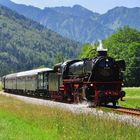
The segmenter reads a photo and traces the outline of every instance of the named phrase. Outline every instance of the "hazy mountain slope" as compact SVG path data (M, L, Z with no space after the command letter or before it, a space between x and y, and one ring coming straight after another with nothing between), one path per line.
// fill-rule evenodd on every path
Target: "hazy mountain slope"
M10 8L27 17L39 22L40 23L50 29L61 34L62 35L68 38L82 42L91 42L96 40L105 38L109 33L110 35L113 31L104 27L97 22L99 21L96 21L99 16L99 14L93 12L85 8L78 5L76 5L73 7L60 7L50 8L46 8L42 10L41 9L30 6L20 5L22 4L16 4L12 2L9 0L0 0L0 3ZM100 30L96 28L97 27L101 28L100 29Z
M42 65L48 66L50 67L61 54L61 56L63 55L67 58L76 58L78 55L79 50L80 46L75 42L72 41L68 39L66 39L56 33L46 29L42 26L35 22L25 18L26 17L17 14L17 13L10 10L2 6L0 6L0 67L1 71L0 72L0 76L4 74L9 73L15 71L30 69L38 67Z
M98 20L100 23L113 30L117 30L115 29L122 27L126 25L128 25L134 28L139 29L140 29L140 8L136 7L137 8L131 8L121 7L117 7L113 9L108 11L108 12L100 16L100 18Z
M75 5L72 7L67 7L61 6L63 7L58 7L50 8L58 12L59 13L67 15L75 16L85 18L90 18L94 20L95 20L101 15L97 13L94 13L91 11L79 5Z
M99 23L97 21L87 17L85 18L84 18L80 16L66 15L61 13L59 14L52 11L50 13L50 8L45 8L46 12L45 16L42 16L41 20L40 18L40 23L50 29L59 33L64 36L80 42L92 42L96 40L105 38L107 35L112 33L112 30L108 29L104 27Z
M41 9L30 6L23 5L14 3L9 0L0 0L0 4L1 3L23 15L36 21L40 23L46 27L54 31L59 33L64 36L84 43L85 42L91 42L95 41L99 39L103 39L107 37L117 30L117 29L126 25L128 25L133 28L140 29L140 8L133 8L117 7L108 11L108 12L102 15L97 13L95 13L79 5L76 5L72 7L63 7L65 6L59 7Z
M29 18L36 20L38 20L40 16L40 13L42 10L38 8L32 6L28 6L21 4L17 4L9 0L0 0L0 4L5 6L13 10L14 10L20 14L21 14Z

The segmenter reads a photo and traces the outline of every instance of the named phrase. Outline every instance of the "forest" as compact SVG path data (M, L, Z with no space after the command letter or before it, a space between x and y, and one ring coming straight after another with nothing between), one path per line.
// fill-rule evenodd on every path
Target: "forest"
M0 6L0 76L2 76L6 74L21 71L28 70L40 67L52 67L54 64L66 59L73 59L77 57L80 49L80 44L76 42L69 39L65 38L58 34L42 26L38 23L26 18L7 8L2 6Z

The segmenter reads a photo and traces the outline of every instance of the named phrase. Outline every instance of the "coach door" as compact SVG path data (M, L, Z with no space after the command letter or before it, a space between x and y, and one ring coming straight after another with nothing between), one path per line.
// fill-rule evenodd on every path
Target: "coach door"
M38 89L41 90L48 90L48 76L47 72L41 72L43 73L39 73L38 76Z
M49 91L56 92L60 91L59 90L60 80L60 76L55 72L50 72L48 75Z

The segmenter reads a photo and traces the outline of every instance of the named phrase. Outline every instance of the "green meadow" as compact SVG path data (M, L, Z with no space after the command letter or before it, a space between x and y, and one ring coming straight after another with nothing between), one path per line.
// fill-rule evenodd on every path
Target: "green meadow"
M140 136L140 128L133 127L126 123L121 123L117 121L107 118L105 119L93 116L94 115L86 114L76 114L56 108L51 108L43 106L28 104L13 98L0 95L0 140L78 140L76 139L83 140L139 140Z
M126 101L122 102L118 102L120 103L120 105L127 107L140 108L140 88L138 87L133 87L131 88L124 88L124 90L126 93L126 97L123 99Z

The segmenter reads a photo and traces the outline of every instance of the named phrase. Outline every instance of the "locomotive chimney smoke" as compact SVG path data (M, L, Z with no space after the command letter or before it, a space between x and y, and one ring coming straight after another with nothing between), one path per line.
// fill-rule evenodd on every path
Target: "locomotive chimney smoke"
M103 45L102 41L100 39L99 42L100 43L98 47L97 46L97 51L99 56L107 56L107 49L104 48Z

